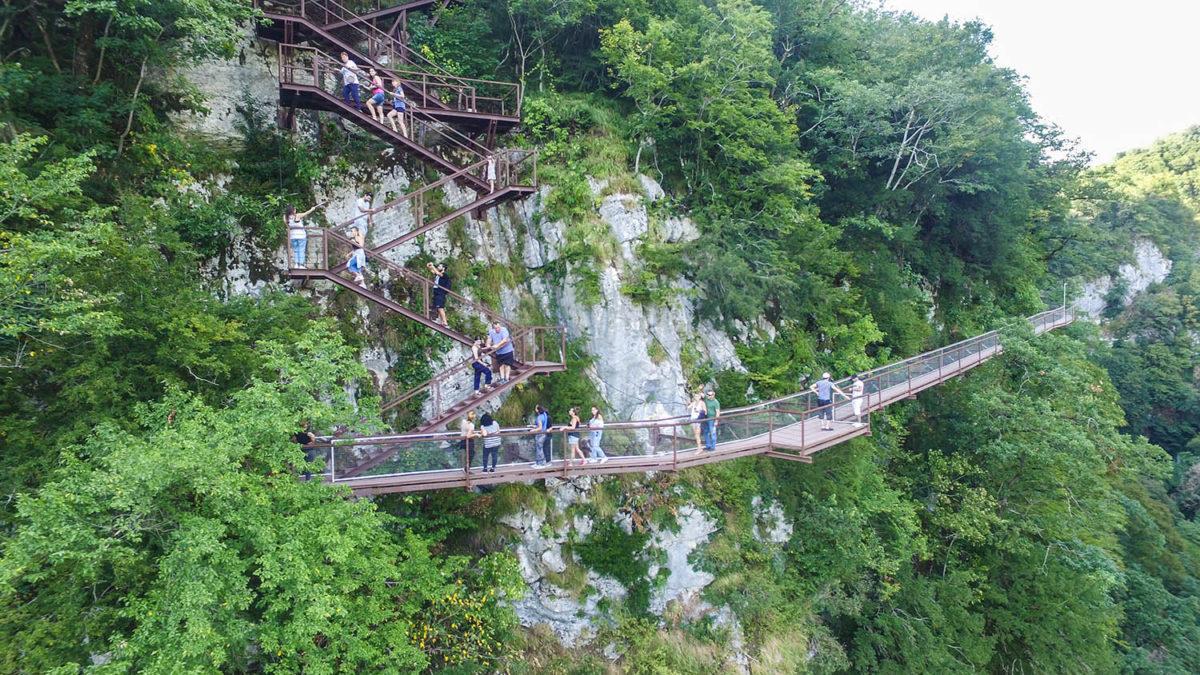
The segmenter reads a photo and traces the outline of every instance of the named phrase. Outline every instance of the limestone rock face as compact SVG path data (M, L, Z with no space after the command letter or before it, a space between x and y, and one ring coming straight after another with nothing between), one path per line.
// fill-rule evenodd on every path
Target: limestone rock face
M1160 283L1169 275L1173 263L1149 240L1139 238L1134 241L1134 264L1121 265L1116 276L1126 282L1126 290L1121 302L1123 307L1128 306L1138 294L1144 291L1153 283ZM1073 304L1079 310L1086 313L1092 320L1099 320L1106 306L1106 299L1115 282L1114 276L1105 276L1085 284L1079 297Z
M701 614L712 607L701 600L700 596L704 588L713 582L715 578L712 574L694 569L688 558L697 548L706 543L710 535L718 530L718 524L688 503L681 508L677 517L678 531L655 529L650 545L667 553L664 566L669 573L664 586L653 590L650 603L650 610L660 616L670 601L677 601L682 607L697 608ZM651 565L649 576L653 579L659 572L659 565ZM684 617L693 620L699 616Z
M238 140L235 124L238 116L237 107L245 104L271 111L272 117L278 105L279 93L277 52L273 45L257 40L252 26L247 26L243 40L237 46L237 58L229 60L211 60L183 70L181 74L204 95L208 114L183 114L179 120L190 130L219 142Z

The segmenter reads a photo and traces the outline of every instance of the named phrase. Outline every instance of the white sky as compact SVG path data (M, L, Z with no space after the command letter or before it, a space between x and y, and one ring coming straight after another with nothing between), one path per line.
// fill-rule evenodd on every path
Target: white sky
M1068 136L1079 138L1083 147L1094 152L1093 164L1109 162L1118 152L1144 147L1165 134L1181 131L1200 122L1200 0L1137 0L1129 3L1116 0L885 0L885 9L910 12L933 21L947 15L955 22L977 19L992 27L994 38L990 51L996 63L1027 76L1026 86L1033 107L1043 118L1060 126Z

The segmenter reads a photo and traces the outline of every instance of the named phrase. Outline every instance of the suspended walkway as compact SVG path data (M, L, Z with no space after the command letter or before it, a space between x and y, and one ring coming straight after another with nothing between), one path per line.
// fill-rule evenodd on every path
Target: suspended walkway
M809 463L817 452L856 437L871 434L869 414L979 366L1002 351L1004 342L1028 334L1017 326L991 332L865 373L861 421L855 418L850 401L819 407L812 393L801 392L761 404L723 411L717 425L718 443L715 451L697 452L696 423L684 417L650 421L609 422L604 429L601 446L610 459L604 463L565 463L566 431L556 428L547 437L555 461L544 467L531 466L538 435L526 429L503 431L499 465L494 473L483 473L478 463L482 457L482 439L476 439L475 464L470 463L457 433L419 434L323 439L312 445L325 455L325 481L350 487L356 495L365 495L497 484L554 477L568 479L577 476L677 470L710 463L757 455ZM1029 317L1028 328L1035 336L1074 322L1074 308L1061 307ZM826 411L832 412L834 430L822 431L819 415ZM583 428L578 432L586 449L590 432ZM837 382L848 393L848 380Z

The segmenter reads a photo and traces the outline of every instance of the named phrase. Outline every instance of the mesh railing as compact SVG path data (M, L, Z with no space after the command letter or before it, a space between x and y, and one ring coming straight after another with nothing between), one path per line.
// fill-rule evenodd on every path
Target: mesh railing
M326 477L352 486L359 479L440 471L480 470L483 459L483 438L472 439L473 454L456 432L390 436L324 441L316 445L326 457ZM855 422L852 402L844 401L817 407L812 392L804 392L761 404L723 411L715 428L718 451L727 450L731 456L741 456L782 444L801 452L818 442L829 442L829 432L819 432L811 420L827 410L835 422ZM996 353L1007 327L867 372L862 411L877 408L924 384L922 378L935 382L977 365ZM704 421L681 416L655 421L610 422L604 428L598 444L609 459L621 458L626 465L632 459L646 470L671 468L702 451ZM574 432L558 427L543 435L527 428L504 430L500 435L497 467L509 467L547 459L555 462L566 476L572 468L563 464L572 446L568 436L578 434L578 446L585 457L593 460L591 431L585 426ZM1036 334L1070 323L1075 318L1071 309L1057 308L1029 318L1028 324ZM390 457L351 479L338 480L338 474L362 463L363 459L385 450L393 451ZM574 466L583 465L577 457Z

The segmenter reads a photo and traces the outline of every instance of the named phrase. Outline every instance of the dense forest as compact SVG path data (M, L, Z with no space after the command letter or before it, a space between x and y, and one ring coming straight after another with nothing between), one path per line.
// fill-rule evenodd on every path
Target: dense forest
M740 636L718 624L649 613L643 591L605 609L593 643L569 650L543 631L521 627L510 603L526 590L499 518L512 510L550 510L542 485L352 500L347 490L295 479L305 455L289 438L300 419L320 430L378 420L377 396L347 396L348 383L371 383L357 356L368 338L280 282L255 296L224 297L205 270L237 234L267 249L282 245L281 209L375 151L359 132L310 136L274 129L270 111L245 109L228 146L188 133L180 118L206 109L185 68L254 48L250 0L44 0L0 5L0 507L0 672L738 672L1200 672L1200 126L1092 169L1071 140L1033 113L1016 73L991 63L987 25L924 21L849 0L463 0L409 26L423 54L464 76L509 78L526 86L520 143L540 149L546 217L570 224L564 266L540 271L588 288L609 243L598 227L589 176L634 189L639 173L661 182L668 197L653 208L696 221L701 238L682 246L647 236L623 293L646 305L675 301L674 279L688 279L698 311L732 333L768 322L737 344L744 372L690 363L689 379L718 386L726 407L789 393L811 372L849 373L961 339L1043 309L1092 279L1115 275L1102 320L1011 344L995 362L874 416L874 434L824 452L812 466L749 458L668 475L608 477L586 508L601 522L621 508L667 526L686 502L722 523L693 561L715 577L703 598L736 614ZM653 585L645 533L604 525L573 545L578 564L637 589ZM1168 277L1131 297L1117 273L1144 239L1173 262ZM795 528L782 544L757 537L752 503L774 499ZM539 393L557 402L590 385L579 370L549 377ZM505 270L493 276L519 285L533 271ZM465 246L454 264L476 265Z

